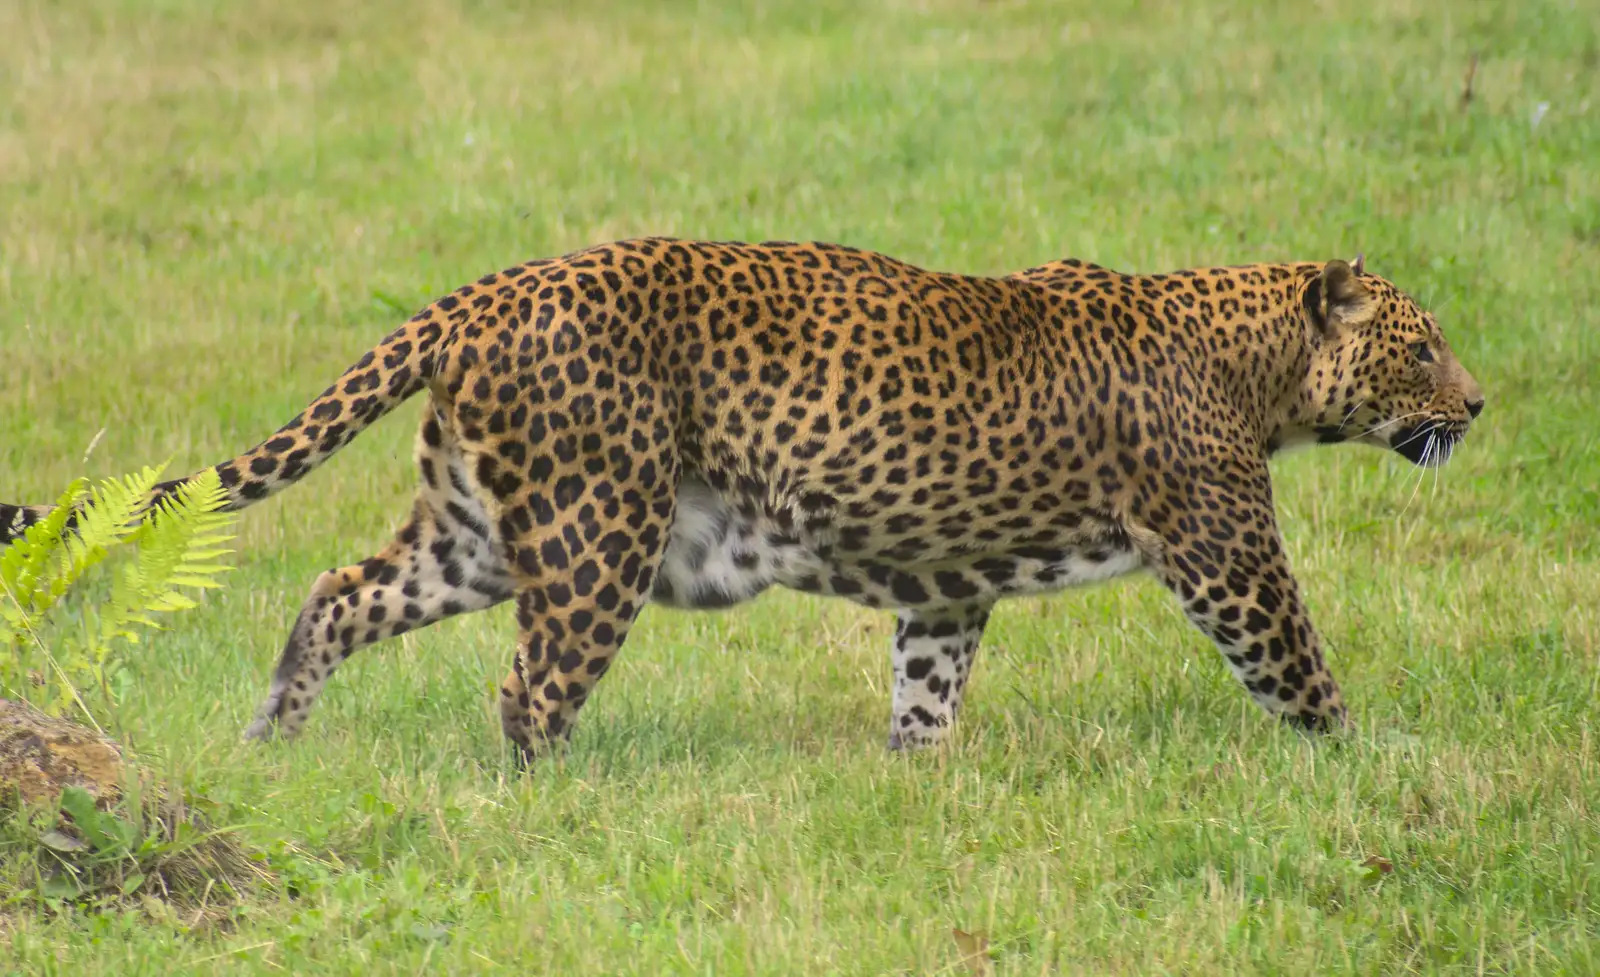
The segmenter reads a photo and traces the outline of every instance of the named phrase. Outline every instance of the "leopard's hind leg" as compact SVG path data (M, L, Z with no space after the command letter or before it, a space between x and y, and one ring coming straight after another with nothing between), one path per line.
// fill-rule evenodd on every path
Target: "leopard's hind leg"
M509 570L515 579L519 639L512 667L501 687L500 705L503 731L527 760L569 735L581 707L612 663L641 610L649 600L676 512L680 465L670 427L657 419L658 405L640 398L631 404L602 400L591 413L581 413L560 402L538 410L530 423L533 428L565 432L563 437L525 444L526 456L514 451L471 451L484 463L476 470L485 485L494 487ZM634 439L599 435L631 423L637 427ZM610 442L631 447L600 450Z
M417 455L423 480L410 519L384 549L364 562L322 573L313 585L284 648L268 694L245 736L255 739L294 735L301 727L331 673L346 659L363 646L461 613L488 608L509 598L513 592L490 517L455 436L432 404L419 433Z

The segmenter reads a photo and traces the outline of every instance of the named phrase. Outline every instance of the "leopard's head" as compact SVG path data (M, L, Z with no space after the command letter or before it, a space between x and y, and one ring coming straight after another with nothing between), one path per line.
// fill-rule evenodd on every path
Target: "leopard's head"
M1364 272L1360 257L1352 264L1335 259L1309 278L1303 289L1301 307L1311 339L1312 353L1295 412L1295 426L1321 442L1356 441L1390 448L1419 466L1438 467L1446 462L1486 403L1482 390L1452 352L1434 317L1389 281Z

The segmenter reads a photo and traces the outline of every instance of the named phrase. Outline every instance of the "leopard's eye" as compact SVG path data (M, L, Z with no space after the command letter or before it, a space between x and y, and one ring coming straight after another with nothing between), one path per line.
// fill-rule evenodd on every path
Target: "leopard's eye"
M1433 362L1434 356L1426 341L1417 341L1409 344L1409 348L1418 361L1425 363Z

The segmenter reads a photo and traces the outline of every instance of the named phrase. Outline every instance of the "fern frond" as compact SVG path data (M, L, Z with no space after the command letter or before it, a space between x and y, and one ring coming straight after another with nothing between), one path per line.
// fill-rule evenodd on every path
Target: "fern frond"
M103 560L109 550L139 531L140 527L136 520L146 505L150 494L165 468L164 464L118 478L109 478L98 485L88 503L80 511L75 532L65 540L64 569L70 568L70 582L89 568Z
M60 552L67 522L88 494L88 480L80 478L71 483L50 513L0 552L0 616L14 640L26 630L30 618L36 618L52 605L65 588L56 586L55 574L50 572Z
M208 589L218 586L215 578L231 567L211 561L231 551L218 545L231 539L232 515L218 511L229 499L215 471L208 470L187 481L160 502L132 540L138 544L138 556L114 582L111 598L101 613L100 632L103 642L118 638L134 640L133 626L160 628L151 613L168 613L198 606L192 598L177 588Z
M27 698L58 716L74 704L94 720L77 688L93 684L113 698L112 680L119 674L113 648L117 640L138 644L141 629L160 629L156 616L197 607L194 592L216 588L230 548L232 516L220 511L229 499L214 469L184 482L154 507L148 501L165 465L101 482L91 490L85 480L74 481L51 512L0 551L0 653L0 677L0 689ZM129 556L110 569L110 596L93 600L84 610L88 618L79 638L47 643L49 613L84 575L106 559Z

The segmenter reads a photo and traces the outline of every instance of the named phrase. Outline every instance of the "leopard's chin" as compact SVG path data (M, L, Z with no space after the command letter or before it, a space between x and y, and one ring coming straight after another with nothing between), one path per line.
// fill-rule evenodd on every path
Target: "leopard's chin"
M1438 468L1448 463L1456 448L1463 441L1466 431L1464 425L1444 421L1430 420L1398 430L1391 442L1391 448L1417 466L1427 468Z

